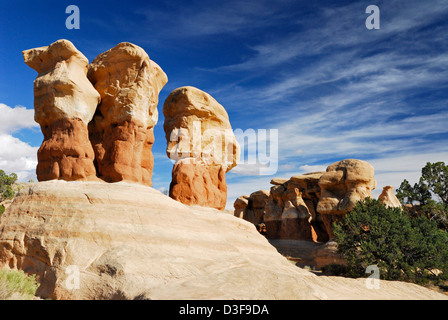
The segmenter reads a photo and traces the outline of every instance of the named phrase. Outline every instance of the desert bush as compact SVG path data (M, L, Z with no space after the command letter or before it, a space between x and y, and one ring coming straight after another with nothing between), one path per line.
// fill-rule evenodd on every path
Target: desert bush
M15 195L15 191L13 187L15 183L17 180L17 176L15 173L7 174L2 170L0 170L0 201L3 201L8 199L12 199Z
M36 282L34 275L28 276L23 271L0 269L0 300L28 300L32 299L35 295L38 285Z
M423 216L411 217L404 213L401 208L388 208L381 201L369 198L359 201L353 210L346 215L340 222L336 222L333 226L334 239L337 243L339 252L344 255L347 261L347 275L357 277L364 276L368 265L378 265L381 279L392 280L402 280L422 284L430 281L434 282L445 279L448 274L448 233L438 228L437 223Z

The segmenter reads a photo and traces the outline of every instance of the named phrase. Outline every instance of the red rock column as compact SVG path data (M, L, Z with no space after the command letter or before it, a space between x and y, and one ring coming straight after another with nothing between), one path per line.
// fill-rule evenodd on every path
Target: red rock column
M227 200L227 185L225 179L225 171L222 166L216 165L211 165L207 166L194 164L183 161L179 161L173 166L172 179L170 186L169 196L174 199L188 205L197 205L215 208L221 210L225 208Z
M34 93L35 121L39 123L45 139L38 151L37 177L39 181L61 179L69 181L76 180L89 180L96 179L96 171L94 165L94 153L89 139L87 125L92 118L100 99L99 95L87 78L88 59L69 41L65 40L60 40L46 47L37 48L23 51L25 63L39 73L34 83Z

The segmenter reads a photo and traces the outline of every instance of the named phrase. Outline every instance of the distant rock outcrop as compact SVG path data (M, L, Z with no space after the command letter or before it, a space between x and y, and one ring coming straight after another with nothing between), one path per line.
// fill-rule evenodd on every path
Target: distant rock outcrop
M159 93L168 81L166 74L155 62L151 61L147 53L140 47L130 43L124 42L99 55L89 66L88 77L101 95L101 103L89 127L90 138L95 151L95 160L98 170L98 176L107 182L130 181L152 186L152 174L154 163L151 149L154 142L153 128L158 120L157 106Z
M328 234L332 239L331 225L336 221L341 219L345 213L353 209L358 201L372 196L372 191L376 186L376 181L374 178L374 169L372 165L365 161L353 159L347 159L335 163L327 167L326 171L319 180L319 184L321 195L317 207L317 211L321 214Z
M270 191L270 196L265 208L264 220L266 227L266 236L270 239L288 239L318 241L327 241L326 234L323 232L319 215L316 211L319 194L318 181L323 172L317 172L294 176L282 183L277 178L270 182L275 184Z
M269 198L264 209L261 222L266 225L266 235L268 239L279 239L306 240L324 242L332 238L331 227L332 223L342 218L346 212L350 211L358 201L371 196L371 191L375 188L374 169L369 163L361 160L347 159L330 165L325 172L315 172L294 176L289 179L275 178L271 180L272 186L269 193ZM240 213L250 207L243 210L242 199L238 198L235 202L235 215L243 218L249 215ZM248 204L251 200L252 195L248 199ZM260 207L259 211L263 211Z
M254 192L249 196L242 196L236 199L234 203L234 209L235 207L234 215L238 217L248 221L252 223L256 226L258 230L265 230L264 220L265 210L266 204L269 198L270 194L268 190L260 190L255 192Z
M170 159L176 161L173 168L169 195L174 199L186 204L205 206L224 210L227 199L227 187L224 174L237 165L240 149L232 130L226 110L215 99L205 92L193 87L181 87L171 92L166 99L163 108L163 112L165 119L164 126L167 142L167 154Z
M387 207L397 208L401 208L402 206L399 200L394 193L393 188L392 186L384 186L383 190L378 199L382 201Z
M26 64L37 71L38 75L34 82L34 97L35 121L39 123L45 139L38 151L38 163L36 171L38 180L42 181L60 179L69 181L76 180L87 180L96 179L96 171L94 165L94 153L89 138L87 126L94 114L101 97L87 78L88 62L87 58L68 40L59 40L46 47L42 47L23 51L24 60Z

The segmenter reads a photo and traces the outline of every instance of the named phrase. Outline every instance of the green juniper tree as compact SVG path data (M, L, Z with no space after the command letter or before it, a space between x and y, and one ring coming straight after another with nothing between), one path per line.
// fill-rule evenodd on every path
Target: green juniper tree
M359 277L364 275L368 265L377 265L382 279L393 280L402 280L420 283L442 280L448 276L448 233L438 228L437 223L422 216L412 218L400 208L388 208L381 201L369 198L358 202L354 209L341 220L333 225L334 240L338 243L338 251L346 257L348 276Z
M410 215L415 216L423 215L437 222L439 227L448 231L448 219L447 215L448 209L448 166L443 162L432 163L428 162L422 170L422 174L418 182L411 186L407 180L404 180L396 191L397 197Z
M15 196L15 191L13 187L15 183L17 180L17 176L15 173L7 174L2 170L0 170L0 202L2 202L6 200L11 199ZM5 208L3 205L0 205L0 215L4 212Z

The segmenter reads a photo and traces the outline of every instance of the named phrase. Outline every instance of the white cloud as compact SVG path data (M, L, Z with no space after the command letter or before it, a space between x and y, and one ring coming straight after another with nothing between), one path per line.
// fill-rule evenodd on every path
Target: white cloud
M309 173L313 172L326 171L326 168L329 166L327 165L303 165L299 167L300 171L304 173Z
M37 153L38 147L34 147L25 142L15 137L13 137L11 133L24 129L38 127L38 124L34 120L34 111L21 106L17 106L13 108L1 103L0 104L0 114L2 115L0 119L0 150L2 150L0 154L0 169L1 169L8 173L13 172L17 174L20 181L26 181L32 178L35 179L35 170L37 163Z
M435 152L431 153L415 153L390 157L383 157L385 158L367 160L375 169L375 178L377 181L377 187L373 194L377 197L381 192L383 187L390 185L394 187L394 190L398 189L401 183L404 179L408 180L411 185L418 182L418 181L421 176L421 169L426 165L427 161L432 163L441 161L448 165L448 152Z
M7 133L14 132L21 129L28 128L38 127L38 124L34 120L34 110L27 109L22 106L17 106L12 108L0 102L0 115L1 113L0 122L0 133Z

